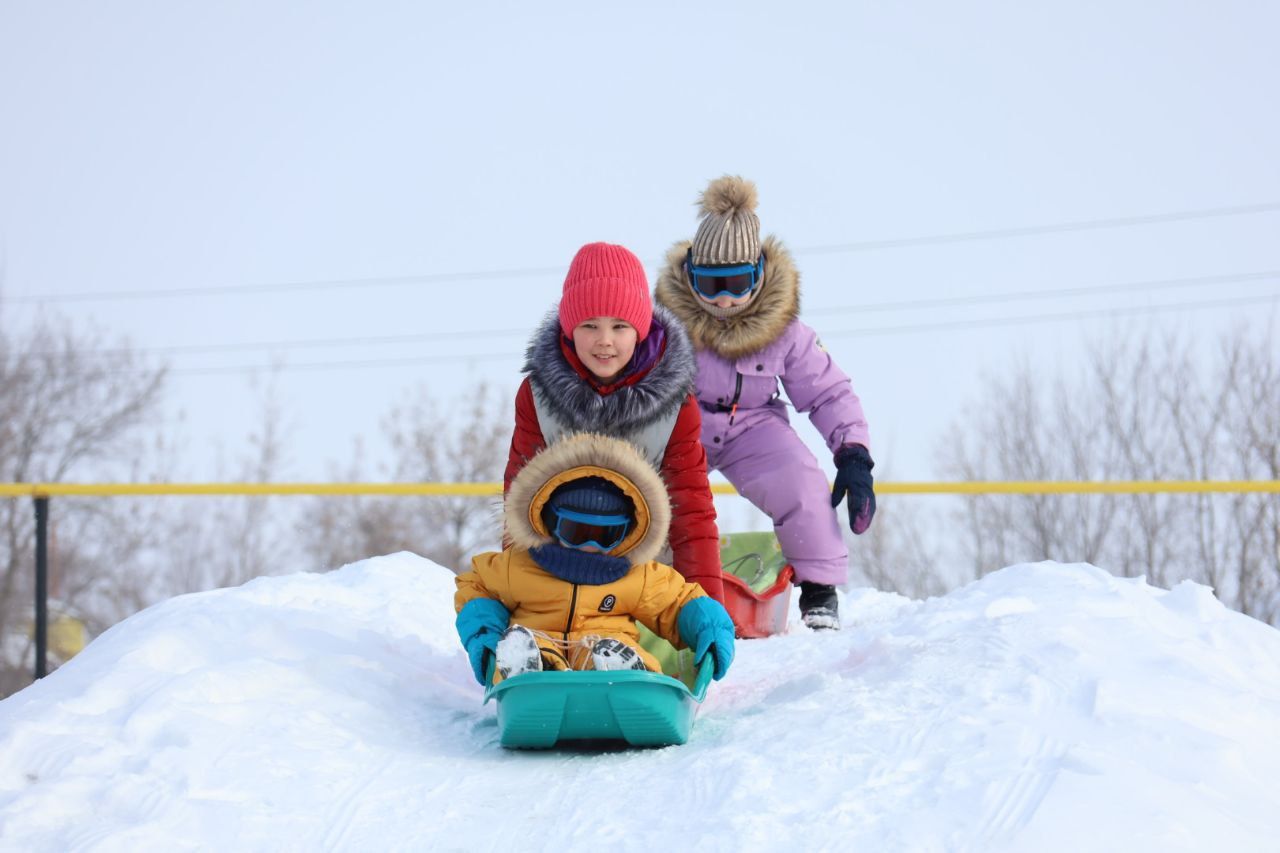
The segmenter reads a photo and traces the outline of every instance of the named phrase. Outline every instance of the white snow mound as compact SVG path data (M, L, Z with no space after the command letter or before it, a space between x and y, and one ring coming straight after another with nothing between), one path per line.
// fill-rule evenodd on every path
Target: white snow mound
M786 635L739 643L733 670L710 690L687 746L648 750L519 752L499 748L494 711L475 684L453 628L453 573L416 555L402 553L363 561L332 572L259 579L238 588L178 597L121 622L54 674L0 704L0 849L22 851L652 849L745 850L1139 850L1274 849L1274 784L1280 769L1280 632L1223 607L1207 588L1186 582L1169 592L1083 564L1039 563L1005 568L942 598L919 602L864 589L841 596L845 631L814 633L793 621Z

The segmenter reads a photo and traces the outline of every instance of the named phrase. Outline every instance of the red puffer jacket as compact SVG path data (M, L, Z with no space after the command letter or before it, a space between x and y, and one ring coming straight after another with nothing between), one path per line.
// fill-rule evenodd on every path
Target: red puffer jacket
M701 412L691 391L696 368L692 347L679 323L665 309L655 306L654 323L662 327L666 336L663 351L652 366L606 389L599 389L581 375L563 351L558 316L552 313L535 334L525 369L529 373L516 395L515 427L504 478L504 491L509 489L515 474L547 444L534 401L533 385L537 382L541 397L565 426L576 431L594 432L626 439L674 409L679 409L659 467L671 499L672 517L669 540L674 568L689 581L699 583L707 594L723 603L724 597L716 514L708 478L705 452L701 443Z

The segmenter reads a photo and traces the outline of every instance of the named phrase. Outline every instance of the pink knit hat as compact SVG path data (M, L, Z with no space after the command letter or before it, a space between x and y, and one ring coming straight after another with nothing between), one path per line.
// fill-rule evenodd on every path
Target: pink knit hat
M574 328L587 319L599 316L622 318L636 328L639 339L645 339L651 326L652 306L647 280L642 263L631 251L620 245L599 242L584 245L574 257L565 280L559 310L560 326L566 335L572 336Z

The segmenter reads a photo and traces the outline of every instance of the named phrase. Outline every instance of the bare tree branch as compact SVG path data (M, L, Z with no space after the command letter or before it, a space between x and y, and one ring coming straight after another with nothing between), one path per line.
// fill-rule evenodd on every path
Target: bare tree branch
M1039 377L1024 364L1006 379L990 378L975 411L951 429L939 453L943 469L960 479L1276 479L1280 473L1280 366L1270 333L1252 336L1242 330L1223 338L1215 359L1205 359L1197 342L1169 334L1115 334L1093 347L1087 374L1074 382L1065 376ZM1193 495L970 497L952 520L964 528L967 556L975 576L1013 562L1044 559L1087 560L1124 575L1143 575L1166 587L1186 578L1210 584L1225 603L1271 623L1280 618L1280 495Z

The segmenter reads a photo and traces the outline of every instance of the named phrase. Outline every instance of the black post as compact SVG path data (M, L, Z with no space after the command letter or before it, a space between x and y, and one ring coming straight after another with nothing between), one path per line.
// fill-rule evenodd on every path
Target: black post
M48 513L49 497L34 497L36 521L36 572L35 595L35 679L43 678L47 673L48 597Z

